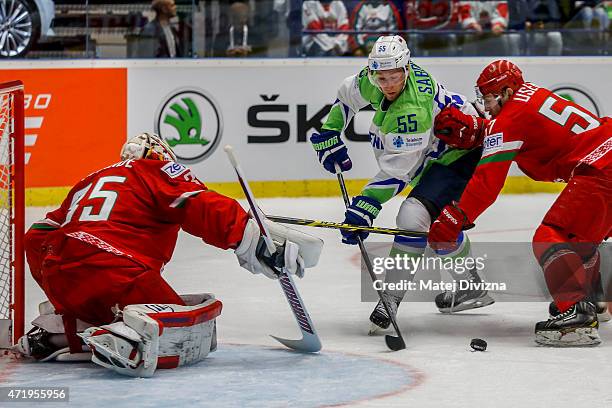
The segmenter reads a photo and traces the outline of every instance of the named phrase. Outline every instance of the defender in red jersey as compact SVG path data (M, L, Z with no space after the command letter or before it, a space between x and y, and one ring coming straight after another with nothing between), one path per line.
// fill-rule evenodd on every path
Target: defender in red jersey
M601 242L612 234L612 119L608 117L600 118L582 107L535 84L524 81L520 69L514 64L505 60L498 60L488 65L478 78L477 88L492 119L488 120L469 116L455 109L448 108L437 117L433 133L450 145L467 148L483 144L483 155L475 172L458 202L446 207L432 226L429 235L429 245L438 249L451 247L462 229L472 224L480 214L495 201L502 188L513 160L523 172L534 180L565 182L567 186L546 214L533 239L534 253L543 269L548 288L555 302L550 307L552 318L536 325L536 343L558 346L577 345L594 345L599 343L597 312L604 312L599 270L600 265L598 247Z
M201 238L204 242L222 249L234 249L241 266L252 272L275 278L277 274L269 265L284 264L289 272L302 277L305 268L316 264L323 243L318 239L273 223L269 227L272 237L281 244L280 251L272 255L264 251L258 226L235 200L210 190L185 166L176 162L176 157L168 145L157 135L144 133L129 140L122 149L121 161L88 175L74 186L58 209L48 213L45 219L33 224L26 235L26 254L32 275L48 297L50 303L43 304L40 317L33 322L34 329L20 340L15 349L25 355L39 359L49 359L83 350L77 331L93 351L92 361L123 374L135 376L151 376L156 368L170 368L199 361L215 348L216 338L215 317L221 313L221 303L210 294L180 296L162 277L161 272L172 256L180 229ZM192 345L188 350L179 349L182 339Z

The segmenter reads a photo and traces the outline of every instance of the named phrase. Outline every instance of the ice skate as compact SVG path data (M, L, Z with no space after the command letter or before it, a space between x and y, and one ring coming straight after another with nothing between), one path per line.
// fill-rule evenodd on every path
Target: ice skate
M370 321L371 323L368 335L373 335L381 332L389 327L391 323L391 319L384 306L381 300L379 300L378 303L373 311L370 316ZM394 316L397 314L397 310L402 299L394 295L384 294L386 300L391 312Z
M436 296L436 305L441 313L454 313L461 312L465 310L476 309L491 305L496 301L490 296L489 296L486 290L459 290L455 292L449 291L441 293Z
M547 346L558 347L595 346L601 343L598 331L599 324L597 319L596 304L589 302L578 302L571 307L567 311L560 313L546 321L537 322L535 329L535 340L538 344Z
M42 362L49 361L87 361L91 358L91 354L86 346L83 345L83 353L70 353L64 334L56 334L50 333L40 327L35 327L19 339L17 343L10 350L14 353L20 356L34 359Z
M597 314L597 316L599 323L604 323L609 322L612 318L612 314L611 316L606 302L594 302L595 307ZM551 318L555 317L560 313L555 303L551 302L549 305L549 314Z

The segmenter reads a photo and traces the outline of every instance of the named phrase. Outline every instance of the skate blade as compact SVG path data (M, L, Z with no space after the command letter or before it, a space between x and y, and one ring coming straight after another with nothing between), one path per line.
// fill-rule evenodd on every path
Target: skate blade
M540 345L552 347L587 347L596 346L601 343L601 339L596 328L578 328L563 332L556 330L536 331L536 335L535 342Z
M462 304L455 305L451 308L439 308L439 311L444 314L450 314L467 310L475 309L488 306L496 302L490 295L486 295L482 297L461 303Z

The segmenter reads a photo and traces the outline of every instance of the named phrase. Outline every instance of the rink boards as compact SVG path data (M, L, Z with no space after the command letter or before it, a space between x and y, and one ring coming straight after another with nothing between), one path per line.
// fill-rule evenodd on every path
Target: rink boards
M19 79L24 81L26 88L26 179L28 205L55 205L63 199L68 188L88 173L117 161L118 151L128 136L144 131L154 131L173 141L173 147L182 162L190 166L201 179L218 191L238 197L240 192L233 173L220 147L232 143L257 195L261 197L288 196L325 196L338 194L335 179L322 170L307 139L324 121L328 107L335 101L337 87L344 78L358 72L365 63L361 58L339 59L292 59L240 60L236 59L156 60L7 61L0 70L0 81ZM525 78L571 99L602 117L611 112L612 83L606 80L612 58L539 58L513 58L523 70ZM415 58L415 62L430 72L442 84L473 99L475 78L491 58ZM369 142L368 129L373 112L363 111L358 114L344 136L355 167L347 175L352 190L356 191L378 171ZM562 186L528 181L517 168L513 168L505 189L507 193L558 192Z

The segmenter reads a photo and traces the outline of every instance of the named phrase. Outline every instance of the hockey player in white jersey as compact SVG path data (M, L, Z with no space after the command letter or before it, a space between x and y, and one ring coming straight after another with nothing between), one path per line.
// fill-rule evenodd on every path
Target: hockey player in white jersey
M357 112L370 104L376 111L369 131L371 142L380 171L372 178L359 195L354 197L345 214L345 223L371 226L384 203L399 193L409 184L414 187L401 205L396 221L399 228L426 233L443 207L460 197L481 156L481 148L462 150L449 148L444 142L434 137L432 132L434 120L443 108L452 105L471 115L477 115L476 109L462 95L449 91L410 59L410 52L403 37L395 35L379 37L369 56L368 66L355 75L346 78L340 87L336 100L320 133L314 133L310 139L321 163L327 171L334 173L337 164L344 173L353 167L347 149L340 135ZM485 291L460 291L440 293L435 300L440 312L447 313L485 306L495 302ZM423 257L427 248L427 238L396 236L390 256ZM438 255L454 259L470 255L470 243L467 235L461 233L455 250ZM390 319L380 300L371 315L372 329L389 327ZM387 270L386 282L398 282L414 279L408 270ZM390 290L385 292L394 314L405 294L406 290ZM342 231L342 242L352 245L357 244L357 235L364 239L368 236L367 232ZM475 268L460 276L451 272L455 280L481 281Z

